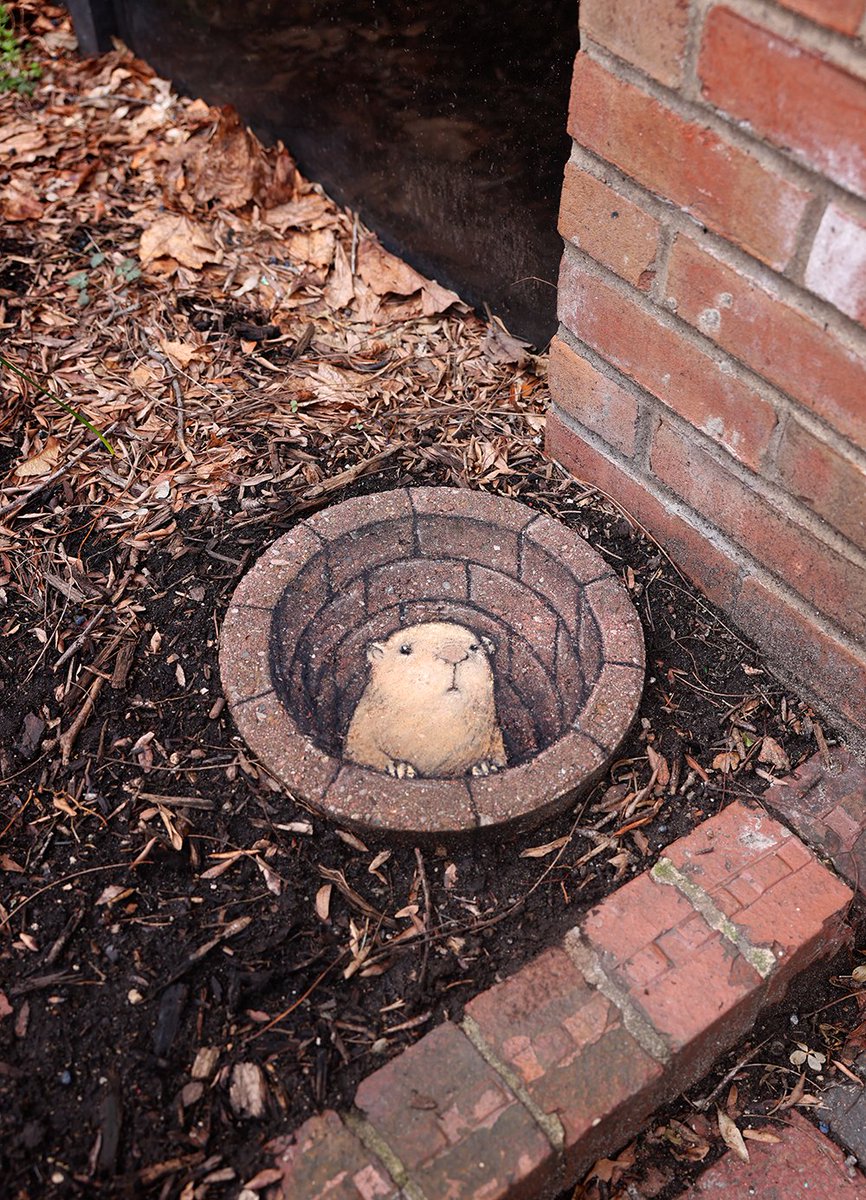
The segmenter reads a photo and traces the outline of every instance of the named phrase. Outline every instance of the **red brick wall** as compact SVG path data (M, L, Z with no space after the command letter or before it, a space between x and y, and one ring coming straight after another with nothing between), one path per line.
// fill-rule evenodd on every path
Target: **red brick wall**
M786 677L844 729L866 731L866 20L865 0L581 0L582 49L575 66L569 124L575 147L566 171L559 228L566 242L559 289L560 331L552 346L547 444L552 457L623 504L658 538L679 566L769 654Z

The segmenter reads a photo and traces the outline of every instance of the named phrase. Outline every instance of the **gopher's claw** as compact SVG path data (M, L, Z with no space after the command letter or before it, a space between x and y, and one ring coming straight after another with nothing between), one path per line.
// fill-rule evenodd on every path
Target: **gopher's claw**
M401 761L393 761L388 763L386 770L389 775L398 778L412 778L416 777L417 773L414 767L410 763Z
M496 762L489 760L483 760L471 767L471 774L474 776L487 776L491 774L499 772L501 768Z

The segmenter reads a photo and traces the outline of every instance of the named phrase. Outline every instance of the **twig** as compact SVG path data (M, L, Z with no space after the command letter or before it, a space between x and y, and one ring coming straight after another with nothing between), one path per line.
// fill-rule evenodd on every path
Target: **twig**
M60 666L67 662L72 656L83 644L87 636L95 624L106 610L106 605L101 605L95 614L86 624L81 632L61 655L55 663L53 667L54 671L58 670Z
M89 686L87 694L78 715L69 728L59 739L59 746L61 750L63 764L67 765L76 739L92 713L97 699L105 681L103 676L97 675L93 679Z
M194 457L186 444L185 435L185 412L182 391L178 377L169 359L149 345L149 356L165 368L167 373L172 391L175 399L176 411L176 429L178 445L186 460L191 463L195 461Z
M750 1049L749 1053L736 1063L734 1067L729 1071L709 1094L703 1099L692 1103L695 1109L702 1112L706 1111L720 1093L742 1068L746 1066L754 1057L772 1038L768 1037L758 1045Z
M247 1044L255 1040L267 1032L297 1009L313 992L332 969L338 965L342 959L346 957L347 951L343 950L320 974L305 992L285 1010L273 1018L266 1024L246 1039Z
M425 931L429 931L431 922L431 900L424 862L420 849L416 846L415 853L424 901L424 923ZM424 989L430 948L430 940L425 940L423 950L422 962L418 978L418 990Z

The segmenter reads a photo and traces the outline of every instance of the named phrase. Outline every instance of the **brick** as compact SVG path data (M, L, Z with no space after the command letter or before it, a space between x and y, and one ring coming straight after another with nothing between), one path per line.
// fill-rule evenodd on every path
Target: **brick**
M651 450L651 466L653 474L760 563L770 569L810 603L857 636L866 635L866 617L862 568L830 549L789 518L796 514L796 505L780 507L764 498L709 454L664 421L655 430Z
M856 730L866 728L866 656L862 649L857 653L833 635L822 629L814 617L801 614L772 582L747 575L731 612L740 628L763 649L783 675L807 694L821 696L824 706Z
M807 287L862 325L866 325L866 223L858 220L834 204L829 204L824 213L809 256L804 279Z
M602 994L589 986L563 950L553 947L509 979L478 995L465 1010L494 1054L516 1074L533 1102L546 1113L558 1117L563 1126L566 1169L570 1176L582 1175L598 1156L627 1141L649 1117L658 1098L657 1087L663 1067L643 1050L623 1027L620 1013Z
M359 1200L403 1200L403 1194L393 1182L378 1159L368 1151L346 1127L335 1112L328 1110L319 1116L312 1117L290 1135L270 1144L269 1149L277 1152L276 1167L282 1171L281 1196L286 1200Z
M866 0L775 0L782 6L806 17L826 27L851 36L855 35L866 10Z
M787 425L776 453L776 464L779 478L790 492L856 545L866 549L866 472L853 459L842 455L792 419Z
M698 220L772 266L782 269L789 263L796 248L800 223L811 194L763 165L757 159L699 123L686 120L639 89L620 80L583 54L577 55L571 95L569 130L577 142L616 166L655 193L678 204Z
M574 163L566 165L559 217L559 230L562 235L627 281L644 290L648 289L654 276L654 264L659 244L660 225L655 219L638 206Z
M831 860L836 869L862 893L866 893L866 768L844 748L833 747L827 765L818 753L803 764L791 775L769 789L764 795L764 802L801 836Z
M724 608L730 609L734 603L740 567L738 563L717 548L709 537L699 531L654 494L648 481L631 478L616 461L588 444L580 435L565 424L555 409L548 412L546 428L546 452L583 481L614 497L626 510L639 516L640 525L656 537L677 566L697 585L710 600Z
M465 600L469 591L466 562L430 560L412 558L389 563L370 572L367 582L367 611L372 612L400 603L426 599L452 598L456 600Z
M646 873L629 882L588 914L583 925L584 938L599 954L603 969L671 1047L679 1091L688 1079L698 1078L719 1055L721 1044L730 1045L750 1027L760 1007L763 994L762 978L730 943L698 917L689 901L674 888L656 882Z
M796 975L817 958L830 956L846 941L845 917L852 898L850 889L830 873L806 848L773 818L735 802L670 847L665 856L690 880L709 894L754 947L771 948L777 958L767 1002L778 1000Z
M582 33L669 86L676 87L682 82L688 29L689 0L583 0L580 9L580 27Z
M561 268L559 298L560 318L569 331L662 402L719 443L741 461L754 468L762 461L776 423L775 410L748 384L738 379L727 363L693 345L676 330L586 269L584 265L566 255Z
M554 1150L533 1118L460 1030L445 1022L360 1083L354 1102L407 1169L411 1178L426 1196L463 1200L534 1200L552 1180L555 1164Z
M604 376L584 358L572 350L562 339L557 337L551 342L548 378L551 394L561 408L627 456L633 455L639 407L634 396L612 380Z
M851 192L866 196L866 83L815 52L779 36L725 8L716 7L707 18L697 70L705 99L737 120L748 122L756 134L764 137Z
M861 445L866 439L866 412L861 399L866 391L866 360L845 348L825 327L752 278L719 261L686 237L678 237L672 249L665 292L667 302L681 317L762 376L834 426L840 432Z
M866 1195L866 1179L859 1170L846 1166L844 1153L796 1110L788 1110L783 1123L774 1123L771 1130L781 1141L770 1144L748 1141L750 1161L746 1164L730 1152L702 1174L692 1188L682 1196L680 1200L754 1200L790 1200L794 1197L837 1197L841 1200L862 1200Z

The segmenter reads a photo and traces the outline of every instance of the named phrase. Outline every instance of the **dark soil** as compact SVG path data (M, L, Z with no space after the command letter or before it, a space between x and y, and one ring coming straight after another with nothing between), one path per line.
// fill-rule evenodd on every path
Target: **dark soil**
M813 713L786 693L747 645L678 576L655 546L605 502L570 487L554 492L528 477L523 499L558 515L591 540L631 587L648 639L648 681L639 721L608 776L575 810L513 843L422 855L401 847L369 869L382 847L356 843L278 792L245 751L220 700L216 642L222 614L237 581L266 546L297 518L285 508L181 512L176 533L147 555L90 536L95 514L61 486L33 500L27 519L47 510L67 556L82 562L76 581L89 600L108 604L125 577L139 636L110 647L85 641L55 673L53 664L88 619L74 594L57 610L58 638L47 646L33 632L46 619L25 591L10 585L0 627L2 839L0 983L12 1010L0 1020L0 1171L6 1194L28 1200L58 1195L180 1195L192 1180L208 1196L229 1196L268 1162L264 1144L319 1109L348 1104L360 1079L441 1020L459 1018L466 1000L531 957L619 883L649 866L664 846L735 797L756 796L766 785L754 753L731 775L712 765L720 753L769 734L795 764L813 751ZM649 782L648 744L664 757L671 773L643 827L616 838L623 799ZM245 1116L229 1090L233 1065L241 1061L259 1066L264 1115ZM65 766L56 745L95 676L83 664L96 663L105 683ZM367 907L335 885L326 921L316 913L324 869L339 870ZM363 491L443 481L429 474L411 480L393 473L366 480ZM202 1046L215 1048L212 1068L201 1082L192 1080L192 1065ZM391 947L385 937L421 921L426 936ZM572 833L560 852L522 859L520 853ZM347 979L346 969L365 937L374 950ZM605 833L614 837L604 853L585 858Z

